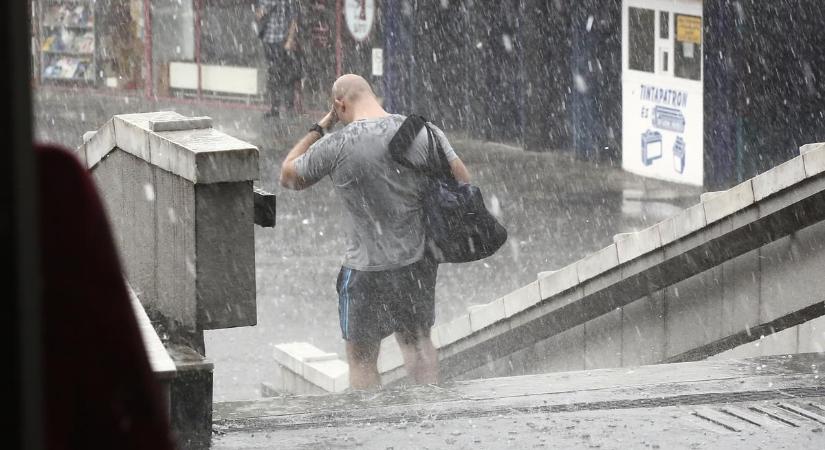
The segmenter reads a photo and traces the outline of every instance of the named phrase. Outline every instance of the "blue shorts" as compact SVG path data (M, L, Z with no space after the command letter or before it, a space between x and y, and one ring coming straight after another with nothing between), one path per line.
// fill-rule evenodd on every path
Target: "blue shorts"
M428 334L434 322L435 311L434 306L436 277L438 264L426 257L420 261L398 269L382 271L363 271L342 267L337 280L337 290L339 298L339 317L343 338L348 341L359 342L377 342L395 332L413 332L422 331Z

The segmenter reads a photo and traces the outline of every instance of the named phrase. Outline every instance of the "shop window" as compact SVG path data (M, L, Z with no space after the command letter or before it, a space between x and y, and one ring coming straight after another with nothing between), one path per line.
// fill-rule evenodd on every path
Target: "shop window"
M698 16L675 14L676 32L674 38L674 75L679 78L694 80L701 80L702 70L702 18Z
M655 55L654 51L655 37L655 11L648 9L629 7L629 69L653 73L655 65Z

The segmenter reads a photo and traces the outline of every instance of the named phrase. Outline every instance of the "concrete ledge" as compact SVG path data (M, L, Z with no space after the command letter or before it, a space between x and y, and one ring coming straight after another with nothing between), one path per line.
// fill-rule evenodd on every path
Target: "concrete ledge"
M324 352L311 344L303 342L279 344L274 347L273 356L277 363L284 369L288 370L299 377L327 392L341 392L349 388L348 369L347 363L338 359L337 354Z
M819 144L814 144L809 147L803 152L802 157L804 161L805 173L808 178L819 174L825 171L825 143L821 143ZM807 146L803 146L805 149Z
M608 313L669 286L673 285L725 262L825 219L825 178L799 181L781 189L787 182L779 170L763 179L759 193L774 192L755 202L751 180L714 196L706 196L703 202L688 209L676 216L641 232L616 236L616 243L562 270L541 273L538 280L503 297L505 319L480 328L472 324L472 317L463 316L451 323L438 326L443 338L439 354L445 378L457 376L493 360L501 358L562 332ZM788 171L793 179L799 179L798 161L783 170ZM768 183L768 177L775 176L776 183ZM624 257L619 262L619 247Z
M810 152L817 150L825 149L825 143L811 143L803 145L802 145L799 150L800 150L800 155L804 155Z
M759 201L767 197L791 186L801 181L806 177L804 164L802 156L798 156L757 176L752 179L754 201Z
M116 115L95 132L86 143L86 166L92 168L116 147L154 165L195 183L211 183L255 180L259 178L258 149L254 146L211 128L211 118L205 117L188 118L175 112L164 111L148 113Z
M662 246L683 238L701 229L707 225L704 205L701 203L686 209L677 215L658 224Z
M440 324L436 326L441 342L441 346L443 347L465 338L471 334L472 334L472 329L469 315L463 315L449 322Z
M619 264L617 249L616 244L612 244L607 247L592 254L584 258L576 263L576 267L578 276L578 280L580 283L590 279L615 267Z
M505 311L503 299L500 298L487 304L473 306L469 308L469 313L471 328L473 332L478 331L492 324L505 318Z
M618 258L619 263L625 263L642 255L661 247L662 243L658 224L646 229L633 233L627 233L614 236L614 240L617 248Z
M567 290L579 284L578 272L576 264L571 264L557 271L545 272L540 273L538 281L539 291L539 299L549 298ZM517 311L508 311L510 316Z
M505 310L505 317L510 317L524 310L537 304L541 299L539 288L539 283L537 280L502 297Z
M754 203L754 197L751 179L744 182L718 195L709 198L702 204L705 210L706 223L710 224L730 215Z

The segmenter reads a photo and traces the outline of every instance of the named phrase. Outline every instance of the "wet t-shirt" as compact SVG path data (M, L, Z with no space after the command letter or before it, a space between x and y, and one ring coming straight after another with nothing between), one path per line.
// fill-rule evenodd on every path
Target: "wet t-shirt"
M329 174L338 197L345 203L347 246L343 266L357 270L372 271L393 269L411 264L421 259L425 249L425 236L423 222L422 195L426 180L423 174L400 165L393 160L389 151L389 143L405 119L402 115L390 115L386 117L354 121L338 131L327 135L311 146L309 150L295 161L298 176L309 182L315 182ZM426 129L422 129L407 153L407 159L417 166L422 167L427 164L428 144ZM431 125L441 143L449 162L458 157L441 130Z

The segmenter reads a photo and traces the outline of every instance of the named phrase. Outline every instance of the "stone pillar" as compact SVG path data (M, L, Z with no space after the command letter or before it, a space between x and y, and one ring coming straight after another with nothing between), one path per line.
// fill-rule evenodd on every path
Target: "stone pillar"
M128 281L146 311L176 366L178 372L170 388L172 424L183 447L192 448L209 442L211 430L212 386L212 364L204 356L203 330L256 325L254 233L256 195L258 205L269 212L268 222L273 223L274 199L253 193L253 180L258 178L258 151L256 147L213 129L209 117L188 118L174 112L149 113L116 115L94 133L87 133L78 155L94 175L110 219Z

